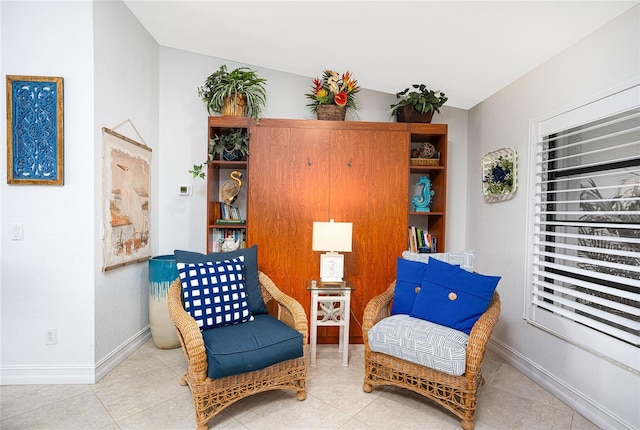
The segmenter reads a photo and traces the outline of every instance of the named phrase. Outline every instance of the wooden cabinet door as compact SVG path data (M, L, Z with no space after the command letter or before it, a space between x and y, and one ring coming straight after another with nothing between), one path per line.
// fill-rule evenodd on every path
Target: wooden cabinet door
M367 249L367 239L369 234L368 215L368 200L371 192L370 188L371 174L369 165L371 144L369 131L341 130L333 134L331 144L331 155L330 176L331 188L329 208L329 218L339 222L353 222L353 241L352 252L345 254L345 266L344 277L355 290L351 294L351 307L352 313L360 322L363 308L362 302L367 294L367 259L371 257ZM327 327L318 336L320 343L337 343L338 337L338 329L331 327ZM350 335L359 333L359 328L352 317L350 327Z
M373 134L370 161L371 179L368 203L369 208L367 252L375 257L367 260L366 272L369 273L367 295L367 301L372 297L383 292L396 277L396 260L406 248L408 223L406 208L406 200L409 187L408 178L409 138L406 132L389 131L391 132L377 132Z
M350 326L350 336L353 342L360 342L362 334L360 324L365 306L371 298L385 290L395 277L396 259L402 252L406 245L407 218L406 212L408 141L407 133L400 132L347 130L333 135L331 151L331 176L330 217L338 221L353 222L353 252L345 254L345 277L355 289L351 296L352 320ZM332 333L337 343L337 333Z
M365 304L375 295L385 290L395 277L396 259L405 250L407 226L406 199L408 188L408 166L409 140L407 131L385 131L383 124L372 128L367 125L338 127L304 121L282 120L263 120L261 125L252 128L249 169L250 181L248 235L251 244L259 245L259 268L271 277L279 288L299 301L310 316L310 294L306 289L306 281L319 277L319 253L311 249L313 221L353 222L353 251L345 254L345 277L355 289L351 296L352 319L350 326L351 342L361 342L361 322ZM338 329L331 327L321 327L318 334L319 343L338 343Z
M249 163L249 181L252 185L248 197L249 205L248 230L249 246L258 244L258 268L271 278L279 288L286 292L288 288L286 275L289 268L288 244L291 240L289 205L290 205L289 176L288 168L290 157L290 130L286 128L265 127L255 126L251 128Z
M310 316L310 292L306 290L306 281L319 277L319 253L312 251L313 221L328 221L330 180L329 171L329 152L330 130L322 130L293 128L291 132L291 155L289 169L290 178L289 187L291 198L289 208L290 229L292 233L292 239L289 244L289 268L287 276L291 287L291 293L302 305Z

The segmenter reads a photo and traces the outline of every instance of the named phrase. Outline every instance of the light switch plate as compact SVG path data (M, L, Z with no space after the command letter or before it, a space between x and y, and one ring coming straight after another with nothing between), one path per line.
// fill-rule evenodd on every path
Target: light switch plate
M12 227L12 240L23 240L24 236L24 231L23 224L13 224Z

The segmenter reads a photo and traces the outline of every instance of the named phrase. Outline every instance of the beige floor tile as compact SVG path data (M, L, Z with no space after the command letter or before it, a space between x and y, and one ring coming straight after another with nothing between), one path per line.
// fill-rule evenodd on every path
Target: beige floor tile
M379 397L354 417L374 429L383 430L393 430L397 429L410 430L423 430L427 429L454 430L460 421L455 416L445 411L427 399L408 390L392 387L388 387ZM380 389L374 387L374 392Z
M180 395L162 402L122 420L118 421L119 430L145 430L149 429L160 430L178 430L182 429L191 430L195 429L195 421L192 397L190 392L186 391Z
M562 402L509 364L503 363L495 375L491 380L491 386L492 386L528 399L554 408L568 410L569 408Z
M90 391L76 396L67 398L32 411L18 415L8 419L3 419L0 426L4 430L80 430L104 428L114 424L114 421L95 395Z
M382 392L365 393L362 388L364 373L362 361L358 367L354 363L345 368L340 362L330 367L327 371L307 381L307 389L308 393L334 406L350 416L354 416L378 397Z
M0 426L3 430L22 429L163 430L195 429L193 405L189 388L178 384L178 378L186 371L186 361L181 349L161 350L148 341L95 385L29 385L0 387ZM457 417L430 401L410 391L392 387L376 387L372 393L362 392L363 366L363 345L349 345L349 367L342 366L342 356L336 345L318 345L317 366L309 368L307 383L307 399L301 402L296 399L294 391L275 390L249 397L235 403L209 421L209 428L219 430L299 430L384 430L388 429L461 430ZM595 426L549 393L489 351L483 364L483 372L487 383L479 396L475 430L597 430Z
M93 387L95 393L116 421L121 420L172 398L189 392L189 387L179 385L175 372L163 364L160 368L153 366L153 370L130 374L125 379L121 373L117 378L108 378L109 375ZM136 368L138 366L129 366Z
M91 388L87 385L10 385L8 386L0 386L0 417L2 420L58 402L61 400L79 395L84 393L91 392Z
M373 428L372 427L355 418L352 418L339 428L339 430L370 430Z
M298 429L331 430L339 428L352 418L329 404L309 394L305 401L296 401L294 392L271 392L258 394L269 401L253 408L237 419L250 430L269 430Z
M529 430L570 429L573 411L560 402L561 408L550 406L548 400L542 400L524 395L518 395L493 386L487 386L479 397L475 421L487 424L498 429Z

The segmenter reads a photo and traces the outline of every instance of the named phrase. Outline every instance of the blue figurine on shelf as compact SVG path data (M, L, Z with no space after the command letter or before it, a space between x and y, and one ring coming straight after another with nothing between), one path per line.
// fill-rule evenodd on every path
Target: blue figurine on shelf
M430 206L433 200L434 191L431 188L431 182L428 176L421 176L416 184L417 185L423 185L423 187L420 195L413 197L412 201L414 208L416 212L430 212Z

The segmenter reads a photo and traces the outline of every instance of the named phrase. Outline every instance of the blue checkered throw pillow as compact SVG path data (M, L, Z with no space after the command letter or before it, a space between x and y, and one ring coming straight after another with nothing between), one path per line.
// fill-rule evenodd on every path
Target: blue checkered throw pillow
M248 303L244 282L244 257L240 256L234 259L203 263L176 263L181 281L183 300L185 309L196 321L201 330L249 321L253 319Z

